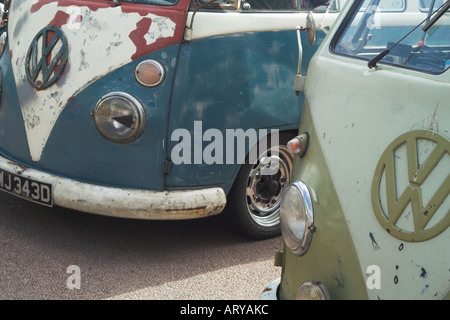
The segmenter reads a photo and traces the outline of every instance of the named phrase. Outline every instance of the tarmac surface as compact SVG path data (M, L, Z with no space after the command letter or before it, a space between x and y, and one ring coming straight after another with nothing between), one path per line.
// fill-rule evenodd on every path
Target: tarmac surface
M0 300L98 300L102 299L127 300L257 300L267 284L280 276L282 269L273 265L274 252L282 249L282 237L261 241L249 240L231 231L220 216L196 220L180 221L147 221L112 218L87 214L61 208L47 208L0 192Z

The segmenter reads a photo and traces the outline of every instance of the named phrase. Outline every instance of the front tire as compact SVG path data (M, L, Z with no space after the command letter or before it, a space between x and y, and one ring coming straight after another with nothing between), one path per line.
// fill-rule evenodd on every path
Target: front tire
M238 232L255 239L259 240L272 238L280 235L280 230L279 209L283 191L289 185L293 162L293 154L287 149L286 144L293 136L288 134L280 133L279 144L274 146L269 145L265 152L261 152L255 164L249 164L246 158L246 164L242 165L228 196L228 202L226 215L228 221ZM278 170L269 171L270 166L278 162Z

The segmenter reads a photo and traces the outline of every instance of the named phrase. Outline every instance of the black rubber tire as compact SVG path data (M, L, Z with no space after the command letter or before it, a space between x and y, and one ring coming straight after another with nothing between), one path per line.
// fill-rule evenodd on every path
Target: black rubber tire
M276 211L267 216L268 221L264 221L266 218L263 213L260 217L257 210L252 212L249 203L248 187L251 179L250 174L258 164L249 164L247 158L245 164L242 165L227 198L227 206L224 213L227 222L235 231L247 237L258 240L269 239L281 235L278 210L279 206L279 201L274 204L278 207ZM283 152L279 151L280 158L288 157L289 167L289 171L285 181L284 185L280 186L280 190L275 192L279 197L280 201L282 190L290 183L290 175L292 170L293 160L293 154L288 152L286 146L287 142L295 136L295 134L279 132L279 146L274 146L278 148L283 148ZM271 149L270 140L269 136L267 149ZM256 222L259 220L261 216L262 222ZM285 155L286 150L289 155Z

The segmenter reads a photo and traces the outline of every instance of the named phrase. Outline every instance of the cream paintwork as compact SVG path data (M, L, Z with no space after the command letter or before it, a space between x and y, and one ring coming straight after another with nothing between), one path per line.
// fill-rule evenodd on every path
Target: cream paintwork
M307 11L296 11L280 13L262 12L249 12L243 11L237 12L231 11L219 12L199 11L193 16L193 12L189 12L187 20L187 28L185 34L185 40L190 40L236 33L287 30L291 30L295 31L297 26L305 29L306 23ZM314 13L314 17L317 26L330 26L335 20L337 14Z
M380 70L367 68L367 62L331 54L329 49L331 37L328 37L311 62L305 91L310 106L314 125L336 190L357 251L362 274L367 278L366 269L372 265L379 265L381 273L381 289L367 289L368 295L371 299L431 299L442 298L449 289L449 268L450 264L449 243L450 231L448 227L444 232L428 241L414 243L398 240L387 233L378 222L372 209L371 192L374 172L381 155L393 140L407 132L418 129L432 129L449 138L450 109L448 105L450 100L450 70L441 75L432 75L380 64ZM448 155L436 168L435 176L448 177L450 164ZM450 206L448 197L440 214L448 214ZM433 181L430 190L435 191L439 182ZM317 201L321 202L321 193L315 189ZM378 247L370 239L372 233ZM405 165L405 158L398 161ZM403 222L408 225L408 218Z
M226 198L224 190L220 188L215 188L181 191L155 191L124 189L94 185L63 178L32 169L26 168L0 156L0 168L12 173L31 179L52 185L54 205L89 213L118 217L138 219L173 220L200 218L219 214L224 208L226 204Z
M63 109L71 98L98 78L132 61L131 57L136 50L136 46L129 37L130 33L136 29L136 23L145 17L137 13L123 13L120 7L100 8L94 11L86 7L58 7L56 2L49 3L40 8L38 13L30 14L31 8L38 1L22 1L17 3L12 1L13 9L9 19L9 32L17 39L20 31L20 41L10 41L10 47L14 74L19 94L19 101L21 105L32 161L39 161L53 127ZM28 49L37 32L48 25L59 11L64 11L71 14L70 21L61 27L68 40L69 48L69 58L62 78L46 90L36 91L28 82L25 71L25 62ZM156 39L174 37L175 23L166 17L160 17L150 14L146 16L154 21L144 37L148 44L155 43ZM26 17L26 25L33 26L31 30L22 28ZM77 22L76 16L83 16L81 22Z

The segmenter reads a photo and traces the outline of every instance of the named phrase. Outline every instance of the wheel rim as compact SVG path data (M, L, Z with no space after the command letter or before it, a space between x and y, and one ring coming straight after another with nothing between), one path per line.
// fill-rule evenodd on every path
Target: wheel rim
M250 216L259 226L266 227L272 227L279 224L279 210L282 194L286 186L289 185L291 172L293 161L293 156L286 146L278 146L268 149L265 153L260 156L258 160L249 173L246 191L246 199L247 209ZM271 153L277 151L273 154Z

